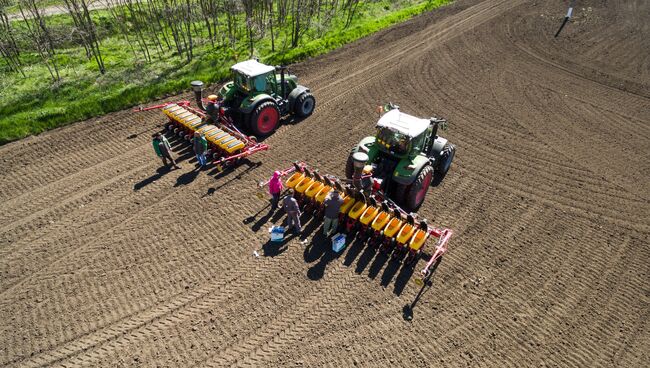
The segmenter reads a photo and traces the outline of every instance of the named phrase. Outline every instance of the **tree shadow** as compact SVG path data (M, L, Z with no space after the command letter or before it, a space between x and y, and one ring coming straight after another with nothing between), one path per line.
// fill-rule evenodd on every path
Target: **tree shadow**
M159 179L163 176L171 171L171 167L167 166L167 167L163 166L156 169L156 173L145 179L139 182L134 185L134 191L138 191L144 187Z

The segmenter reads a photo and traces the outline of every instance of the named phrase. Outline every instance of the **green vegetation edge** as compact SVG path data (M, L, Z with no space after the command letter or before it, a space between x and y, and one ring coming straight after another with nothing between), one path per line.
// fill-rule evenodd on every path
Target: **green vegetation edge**
M80 96L73 102L51 108L53 102L46 99L56 100L56 94L46 92L40 97L32 96L35 100L25 102L30 106L28 111L22 111L0 117L0 145L79 121L117 111L174 95L189 89L190 81L199 79L211 84L223 81L229 76L229 64L214 68L209 52L202 61L197 63L183 75L169 79L161 78L154 83L146 86L131 85L127 86L114 86L115 91L107 91L101 99L95 95ZM260 56L260 61L271 65L293 63L326 53L421 14L452 2L452 0L430 0L391 12L380 18L359 19L349 27L341 31L337 30L328 31L323 37L305 43L296 48ZM237 57L232 55L233 63ZM46 103L51 106L43 108Z

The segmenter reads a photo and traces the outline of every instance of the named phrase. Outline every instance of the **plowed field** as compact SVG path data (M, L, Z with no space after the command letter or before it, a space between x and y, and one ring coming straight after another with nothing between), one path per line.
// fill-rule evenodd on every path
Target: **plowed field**
M646 1L579 1L572 20L557 39L552 38L566 11L566 1L460 1L291 68L313 90L319 104L313 116L299 124L283 126L267 141L273 149L251 157L251 163L224 175L211 169L196 173L188 144L179 141L173 149L184 158L181 170L161 171L150 144L150 134L161 129L164 118L158 110L138 114L124 110L0 147L0 366L320 366L646 367L650 365L650 3ZM355 243L337 256L317 234L321 225L306 218L304 235L278 248L267 243L269 225L283 221L280 215L267 216L266 202L256 197L255 183L295 160L305 160L323 172L342 176L349 147L372 132L377 118L376 106L392 100L413 116L445 116L451 123L444 135L459 146L452 169L443 182L432 188L420 212L433 223L457 231L428 288L422 289L413 282L425 260L410 269ZM402 309L422 291L410 322L403 319Z

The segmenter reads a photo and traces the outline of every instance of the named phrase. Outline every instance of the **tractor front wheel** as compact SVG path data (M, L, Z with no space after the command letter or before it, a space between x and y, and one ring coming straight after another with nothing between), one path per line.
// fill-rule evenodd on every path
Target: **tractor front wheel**
M440 158L440 162L437 169L437 174L444 176L448 171L452 163L453 159L455 155L456 146L448 142L443 148Z
M266 137L275 131L279 125L280 115L277 105L274 102L268 101L261 104L256 108L254 110L250 116L250 130L258 137Z
M415 181L410 185L406 199L406 206L408 211L413 211L421 205L425 198L433 178L433 167L427 164L421 169L419 174Z
M310 116L313 112L315 108L315 104L316 104L314 96L310 92L305 92L300 95L297 99L295 103L294 109L295 113L298 117L303 118Z

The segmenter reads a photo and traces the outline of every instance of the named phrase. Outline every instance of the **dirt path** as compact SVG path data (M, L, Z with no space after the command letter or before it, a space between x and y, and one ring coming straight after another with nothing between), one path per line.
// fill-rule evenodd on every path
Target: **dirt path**
M48 6L42 9L41 10L41 16L50 16L69 13L64 3L63 3L59 5ZM88 10L99 10L108 8L113 6L112 2L108 0L91 0L87 2ZM7 15L10 20L15 20L23 18L20 12L18 11ZM28 19L33 18L27 11L25 14Z
M193 164L184 160L182 170L158 174L148 138L164 120L160 112L119 112L0 147L0 365L33 367L50 365L85 366L486 366L640 367L649 365L650 260L650 57L649 5L645 1L607 2L585 1L557 40L552 38L566 9L563 2L487 1L461 1L292 68L319 99L316 114L298 125L286 125L267 140L273 149L252 158L261 165L243 166L223 177L211 171L193 175ZM404 111L421 116L440 115L452 122L446 136L459 147L454 166L441 185L432 189L420 212L436 224L457 230L449 251L414 310L414 321L403 321L402 306L412 302L420 290L412 281L414 271L355 243L336 258L317 237L302 245L296 238L280 249L266 247L258 259L251 255L267 241L266 227L281 220L277 215L264 222L264 202L255 197L255 183L294 160L306 160L323 171L342 175L347 149L372 130L378 104L396 101ZM307 222L306 234L316 234L318 223ZM188 147L182 142L174 150L188 158Z

